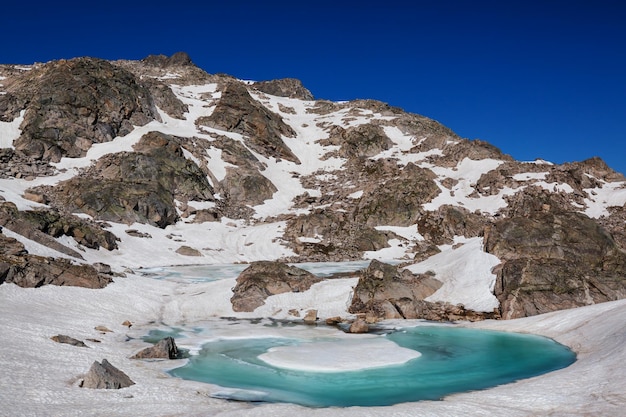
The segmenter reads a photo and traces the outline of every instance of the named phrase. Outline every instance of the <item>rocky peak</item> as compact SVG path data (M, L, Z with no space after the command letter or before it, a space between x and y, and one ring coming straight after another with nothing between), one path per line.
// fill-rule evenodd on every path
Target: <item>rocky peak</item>
M172 55L168 57L168 56L162 54L156 55L150 55L143 59L142 60L143 63L149 65L164 68L173 67L188 66L192 66L194 65L189 55L185 52L177 52Z
M262 92L273 95L282 97L295 98L303 100L313 100L314 98L311 92L303 86L301 81L293 78L283 78L285 79L280 79L268 81L254 82L253 87Z
M102 143L127 134L136 126L140 126L159 118L148 90L139 83L133 74L104 60L92 58L76 58L78 59L54 61L35 68L16 77L7 87L7 94L0 96L0 109L11 112L15 118L15 102L25 111L24 120L20 127L22 134L14 143L16 151L33 159L57 162L63 157L83 157L93 143Z

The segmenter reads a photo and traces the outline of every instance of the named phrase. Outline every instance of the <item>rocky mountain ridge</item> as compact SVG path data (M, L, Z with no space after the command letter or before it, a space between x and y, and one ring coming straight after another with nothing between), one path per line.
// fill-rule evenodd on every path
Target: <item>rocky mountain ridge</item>
M247 262L260 260L305 261L339 261L363 259L397 260L407 267L455 249L472 239L482 239L484 252L498 257L500 263L493 271L493 295L499 300L498 316L513 318L626 297L626 179L597 158L557 166L546 161L519 162L484 141L463 139L436 121L370 99L338 103L316 99L299 81L292 79L252 82L221 74L209 74L194 65L185 53L170 56L151 56L139 61L107 61L94 58L78 58L28 66L0 65L0 198L3 241L21 240L0 254L0 280L39 286L45 281L17 279L29 268L38 275L32 251L52 250L46 259L86 267L103 259L112 260L113 273L151 263ZM436 272L429 277L440 283L418 296L369 299L361 295L353 311L376 313L378 317L420 317L419 298L426 299L447 285ZM397 293L400 280L410 287L413 280L399 272L398 279L385 280ZM156 251L148 262L141 253L147 246ZM102 285L102 272L94 271L94 286Z

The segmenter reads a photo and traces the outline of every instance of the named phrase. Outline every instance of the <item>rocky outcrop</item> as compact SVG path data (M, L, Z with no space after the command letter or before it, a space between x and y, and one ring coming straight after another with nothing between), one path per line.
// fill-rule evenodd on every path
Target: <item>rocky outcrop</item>
M45 161L38 160L34 160L24 155L15 152L15 150L11 148L0 148L0 178L12 178L29 180L33 180L38 177L50 176L54 173L54 169L50 164Z
M611 207L608 209L609 215L601 217L598 222L603 228L609 232L617 244L624 250L626 250L626 205L619 207Z
M279 79L267 81L254 82L253 87L262 92L276 96L294 98L305 100L313 100L314 98L311 92L302 85L301 81L293 78L285 78L283 79Z
M503 154L499 148L484 141L476 139L472 140L463 139L440 147L443 151L443 156L432 156L428 159L437 165L451 168L457 166L459 162L466 158L473 160L492 159L507 161L514 160L508 155Z
M229 205L233 205L237 206L242 205L248 205L253 206L261 204L266 200L271 198L277 190L274 184L257 170L233 168L228 167L226 170L226 176L220 185L224 192L224 198L227 199Z
M206 176L195 163L185 158L182 149L174 137L157 132L149 132L134 147L135 152L123 152L105 155L81 175L60 183L54 187L44 186L30 189L29 193L57 208L74 212L83 212L99 220L112 221L130 224L136 222L147 223L163 228L176 222L178 218L175 201L195 200L200 201L213 200L213 189L209 183Z
M355 213L355 219L361 223L371 227L382 225L407 226L417 223L420 214L424 212L422 205L430 201L439 194L440 190L434 180L435 176L430 170L421 168L409 163L396 177L385 182L366 192L359 200Z
M417 222L420 233L427 241L434 245L451 244L455 236L474 237L482 235L483 231L489 220L479 214L470 212L465 208L457 206L443 205L436 210L431 212L426 212Z
M104 358L101 363L95 361L90 368L80 385L82 388L99 389L119 389L131 386L135 384L125 373L112 365Z
M98 272L96 268L90 265L81 265L73 264L69 260L61 258L52 258L26 254L19 256L0 256L0 282L14 283L21 287L33 288L45 285L74 286L89 288L102 288L112 282L112 276Z
M252 312L258 307L264 304L266 298L270 296L287 292L302 292L307 290L314 284L321 281L322 279L302 269L279 262L269 261L259 261L253 263L238 276L235 286L233 290L233 295L230 300L234 311L239 312Z
M157 342L154 346L143 349L139 352L131 357L131 359L177 359L179 352L174 339L171 337L167 337Z
M173 118L184 120L185 114L189 110L187 105L180 101L175 95L169 86L159 80L152 78L146 78L141 80L141 84L147 88L150 93L155 105Z
M43 208L23 211L19 211L13 203L0 203L0 226L4 226L21 235L65 254L79 258L83 257L74 250L63 245L53 238L64 236L72 237L79 245L93 249L103 248L109 250L117 249L117 237L112 233L103 229L100 224L68 214L61 213L57 210Z
M0 258L10 256L19 256L24 255L28 253L22 243L15 239L7 236L2 233L2 227L0 227Z
M26 110L21 126L22 134L14 143L16 151L33 159L57 162L63 157L83 157L93 143L107 142L118 136L124 136L137 127L159 118L148 90L139 83L133 74L104 60L92 58L76 58L78 59L54 61L32 69L12 80L7 86L7 93L0 96L0 107L13 116L11 120L16 116L15 109Z
M320 142L324 144L336 145L340 146L338 155L345 158L371 157L391 148L394 144L385 133L382 127L374 124L368 123L345 129L339 126L333 126L330 131L329 138Z
M283 159L300 164L300 162L283 141L281 136L294 137L295 133L291 127L284 122L280 116L270 111L259 102L253 99L244 85L239 82L231 82L226 85L222 92L221 98L211 116L198 119L197 124L201 126L207 126L241 134L245 136L245 143L249 148L262 155L269 158Z
M317 209L308 214L298 216L289 220L283 237L290 242L293 249L298 255L300 260L315 261L358 259L362 256L362 251L375 251L389 246L387 241L393 233L379 231L373 228L351 221L350 216L342 211L336 211Z
M507 218L497 222L485 232L485 250L497 256L502 260L502 264L496 267L497 279L494 293L500 302L502 317L507 319L534 315L562 309L577 307L626 297L626 254L597 222L580 213L560 211L553 207L541 204L540 209L531 211L526 203L526 216Z
M174 68L182 66L192 66L194 65L190 57L187 53L181 51L175 53L169 57L165 55L161 54L155 55L150 55L143 59L142 58L142 62L150 66L165 68Z
M428 275L417 276L406 270L378 261L373 259L368 267L363 271L355 288L349 312L355 314L366 314L381 319L416 318L421 318L416 303L431 295L442 286L440 282Z

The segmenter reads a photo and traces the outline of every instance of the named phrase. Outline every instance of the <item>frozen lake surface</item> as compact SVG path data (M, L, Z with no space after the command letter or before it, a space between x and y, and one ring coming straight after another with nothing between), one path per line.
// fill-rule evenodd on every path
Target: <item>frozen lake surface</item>
M426 323L414 327L381 329L378 334L350 335L332 327L295 324L279 320L215 319L206 322L184 323L180 327L153 331L149 337L153 342L169 334L175 337L178 345L190 351L191 356L185 365L168 371L172 375L185 379L209 383L217 387L212 393L214 397L247 401L286 402L312 407L381 406L421 400L437 400L453 393L483 389L538 375L568 366L575 361L576 355L568 348L544 337L437 325ZM148 271L155 278L201 284L236 277L248 265L221 265L154 268ZM297 265L321 276L363 269L369 262L345 263L301 264Z

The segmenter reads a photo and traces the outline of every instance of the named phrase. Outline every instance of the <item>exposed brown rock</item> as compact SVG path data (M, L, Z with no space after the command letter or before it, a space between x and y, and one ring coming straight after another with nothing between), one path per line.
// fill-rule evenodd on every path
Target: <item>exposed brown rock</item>
M71 337L64 335L58 335L51 337L51 340L56 341L54 342L65 344L69 344L73 346L82 347L88 347L88 346L84 344L85 343L81 341Z
M253 150L264 156L288 160L297 163L301 163L283 141L281 136L291 137L295 136L295 131L284 122L280 116L270 111L257 101L252 98L243 84L239 82L229 82L222 92L222 96L211 116L199 119L198 124L238 133L246 136L246 144Z
M305 315L303 319L304 323L309 324L315 324L315 323L318 319L317 314L317 310L313 309L309 310L307 310Z
M264 304L266 298L269 296L286 292L302 292L307 290L315 283L322 279L302 269L279 262L267 261L260 261L254 262L238 276L236 285L233 290L233 295L230 300L234 311L241 312L245 311L249 312L253 311L258 307Z
M364 319L358 318L349 326L349 333L365 333L369 332L369 326L367 322Z
M74 157L83 157L93 143L107 142L118 136L124 136L133 130L133 126L143 125L158 117L149 91L138 83L133 74L104 60L92 58L75 58L77 59L55 61L36 67L20 76L8 86L7 97L0 95L0 102L17 98L18 106L26 109L24 120L21 126L22 134L14 143L16 151L37 160L58 162L62 156ZM0 104L0 108L10 106Z
M626 255L607 232L593 220L581 213L533 211L526 216L499 220L485 234L485 250L499 257L504 262L496 269L497 277L495 293L501 304L501 314L504 319L528 316L569 308L618 299L626 297Z
M197 257L202 256L202 253L198 250L194 248L184 245L179 247L176 251L176 253L177 253L184 256L192 256Z
M400 173L397 177L389 180L368 191L361 197L355 212L355 219L368 226L388 225L399 226L408 226L416 223L420 215L423 211L422 204L429 202L441 192L434 181L435 175L429 170L420 168L410 162Z
M18 286L32 288L44 285L75 286L90 288L102 288L112 282L111 276L99 273L93 266L72 264L68 259L43 257L28 254L20 256L0 256L0 283L5 282L14 283Z
M451 244L455 236L475 237L481 235L489 220L477 213L472 213L463 207L444 205L433 212L426 212L418 221L418 229L421 235L430 243L436 245Z
M346 158L367 157L372 157L387 149L391 148L394 144L387 136L381 126L368 123L345 129L339 126L334 126L330 132L330 137L322 142L336 145L340 145L339 155Z
M213 190L206 177L197 165L185 158L182 150L175 137L156 132L149 132L134 146L135 152L124 152L106 155L81 175L60 183L53 187L45 186L33 188L31 192L44 195L46 200L53 206L74 212L83 212L97 219L131 224L135 222L148 223L163 228L176 222L178 218L175 200L185 201L192 200L204 201L213 199Z

